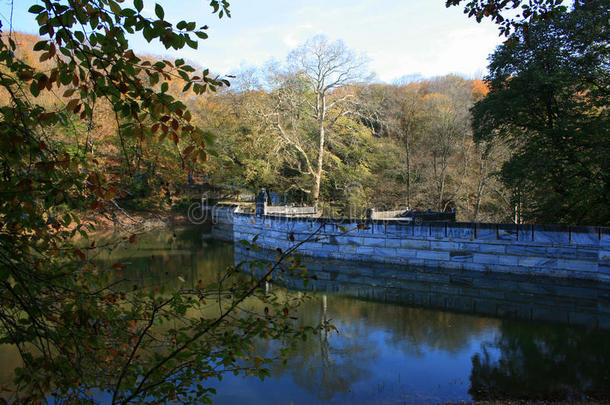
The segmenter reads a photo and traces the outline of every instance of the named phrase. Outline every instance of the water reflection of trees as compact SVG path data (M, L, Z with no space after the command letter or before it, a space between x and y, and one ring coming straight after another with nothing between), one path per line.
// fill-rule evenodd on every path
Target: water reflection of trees
M347 394L355 384L371 377L372 370L386 344L409 355L420 354L429 349L436 349L454 353L464 347L474 335L496 325L498 321L471 316L383 303L364 301L338 296L318 294L315 299L305 302L299 316L299 322L305 325L317 324L326 320L337 326L338 332L324 332L299 343L296 350L284 365L278 362L273 365L272 374L277 378L289 373L295 383L311 393L320 400L331 400L334 396Z
M394 304L363 301L344 298L338 300L334 307L341 319L365 319L370 329L379 329L387 331L387 343L406 353L420 355L424 349L433 349L445 351L449 353L456 353L462 349L476 336L499 324L497 320L475 316L421 308L417 308Z
M473 366L470 378L471 386L469 392L475 400L502 399L525 399L568 400L579 399L584 396L591 398L606 399L610 398L610 340L607 332L583 330L564 326L529 324L512 321L504 321L501 330L493 342L483 344L481 352L472 357Z
M224 273L227 267L233 265L233 248L231 244L210 240L202 240L200 232L196 228L177 231L167 230L144 234L137 242L136 246L126 243L106 254L101 254L94 259L103 266L109 267L118 262L123 262L126 266L124 270L115 274L114 279L124 279L129 285L136 284L141 287L159 287L162 294L165 290L174 291L181 288L197 288L200 279L206 284L217 282Z
M326 330L311 336L307 340L298 343L295 350L286 364L278 362L273 365L272 373L276 378L284 374L290 374L295 383L313 394L320 400L329 400L338 394L348 394L352 385L370 376L371 363L377 360L379 349L375 342L370 336L368 326L364 320L357 320L345 318L339 314L335 308L335 303L342 301L333 297L319 296L314 299L305 302L299 316L298 322L303 325L314 325L328 321L332 323L337 327L338 331Z

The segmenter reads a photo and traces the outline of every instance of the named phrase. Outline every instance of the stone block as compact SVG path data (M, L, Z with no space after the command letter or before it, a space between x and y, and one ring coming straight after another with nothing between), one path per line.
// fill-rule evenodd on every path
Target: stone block
M396 257L408 258L409 259L415 258L417 257L417 253L419 250L414 249L410 249L396 248L396 254L395 252Z
M421 239L403 239L401 242L401 248L412 249L429 249L430 247L430 241Z
M547 254L547 248L542 246L529 245L525 245L519 244L521 245L507 245L505 249L507 255L522 256L532 256L545 257Z
M418 250L416 256L418 259L422 259L442 261L449 261L450 259L450 253L445 251L422 250Z
M341 246L363 246L364 244L364 238L360 236L344 235L338 235L340 236L336 236L337 240L343 245Z
M445 240L441 240L443 241L430 241L429 246L430 249L434 250L438 250L453 251L460 250L460 245L462 245L458 242L451 241Z
M502 265L511 266L515 266L519 265L519 256L499 256L498 258L499 262L498 263Z
M558 259L555 268L562 270L566 270L583 272L598 272L598 266L596 262L585 260L576 260L562 259Z
M490 265L499 264L499 256L491 254L478 253L474 253L473 258L473 262L475 263L488 264Z
M396 249L394 248L375 247L374 252L371 258L372 261L389 263L393 263L392 258L396 256Z
M265 236L271 238L279 239L283 240L287 240L288 238L288 234L284 231L275 230L273 231L269 231L265 233Z
M367 255L371 256L375 254L375 248L373 247L362 246L360 247L356 247L355 252L356 253L360 255Z
M457 250L455 251L451 251L450 254L450 261L455 262L472 262L474 253L469 251L461 251Z
M506 252L506 245L503 243L480 243L477 247L479 252L484 253L492 253L500 255L504 255Z
M563 247L547 247L547 256L556 258L579 259L586 259L593 260L597 259L598 255L598 249L589 249L573 246L567 246Z
M481 249L480 248L483 244L476 241L471 241L469 242L459 242L457 251L458 250L465 251L473 252L471 253L477 252Z
M397 238L386 238L385 241L385 247L390 248L400 248L401 246L402 240Z
M523 256L519 258L519 266L530 267L545 268L543 267L552 268L556 268L557 263L558 259L549 258L532 256L531 257Z
M363 246L374 247L385 247L386 243L386 238L384 237L377 237L369 236L367 237L363 237L362 240L362 244Z

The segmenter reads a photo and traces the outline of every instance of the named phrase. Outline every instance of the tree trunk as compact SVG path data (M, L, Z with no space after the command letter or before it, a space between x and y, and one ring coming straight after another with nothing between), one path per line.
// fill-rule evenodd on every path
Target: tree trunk
M477 193L477 199L475 204L475 208L473 218L473 222L477 222L480 205L482 198L483 190L485 185L485 181L483 178L479 183Z
M318 156L317 161L316 172L314 176L314 187L312 195L313 195L313 202L315 206L318 206L320 190L321 181L323 165L323 159L325 136L325 132L324 128L323 121L320 121L319 126L319 141Z
M411 209L411 176L410 153L410 148L409 137L408 132L405 137L406 153L407 176L407 194L406 198L407 208Z
M325 132L324 123L326 110L325 99L325 94L317 94L317 113L319 136L319 140L317 161L316 172L314 176L314 188L312 194L313 202L314 206L318 207L319 200L320 188L323 169L323 161L325 138Z
M478 216L479 211L483 193L487 178L487 160L481 160L479 167L479 183L477 187L477 197L475 205L473 218L473 222L477 222Z

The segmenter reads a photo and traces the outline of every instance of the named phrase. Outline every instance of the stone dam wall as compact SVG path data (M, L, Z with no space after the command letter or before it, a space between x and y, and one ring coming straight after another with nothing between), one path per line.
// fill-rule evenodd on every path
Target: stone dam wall
M225 233L229 233L232 227L234 241L244 240L251 241L256 237L256 244L263 249L281 249L285 251L302 242L296 251L304 255L318 258L415 266L490 273L501 273L610 282L610 228L595 227L464 223L425 223L418 225L393 220L389 221L379 220L368 221L319 218L298 218L266 216L259 217L237 212L227 207L225 216L219 214L218 218L230 218L225 225Z

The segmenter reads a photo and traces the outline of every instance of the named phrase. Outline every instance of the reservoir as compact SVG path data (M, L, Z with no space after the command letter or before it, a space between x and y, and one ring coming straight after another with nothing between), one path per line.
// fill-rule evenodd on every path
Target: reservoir
M271 376L262 381L257 378L228 375L220 381L210 379L209 384L218 390L213 403L288 404L428 404L480 400L553 400L610 399L610 331L598 325L581 326L551 321L524 320L510 313L490 315L455 309L441 309L429 302L409 300L409 283L401 285L402 294L360 294L347 279L330 280L319 277L319 284L314 280L305 293L299 289L287 289L284 294L306 294L298 316L298 323L313 325L328 320L338 329L313 335L300 343L284 365L279 360L268 365ZM232 244L203 237L199 228L177 230L155 231L139 237L136 246L127 244L99 260L115 261L119 259L129 264L124 273L133 281L145 285L160 285L168 291L195 284L198 280L220 277L226 268L241 260L243 252ZM16 356L9 347L0 346L1 384L9 381ZM272 356L277 349L272 341L262 340L256 344L260 353ZM316 273L322 274L325 263L317 262ZM278 290L284 287L270 283L266 288ZM343 266L362 266L362 263L343 263ZM538 305L536 299L527 305Z

